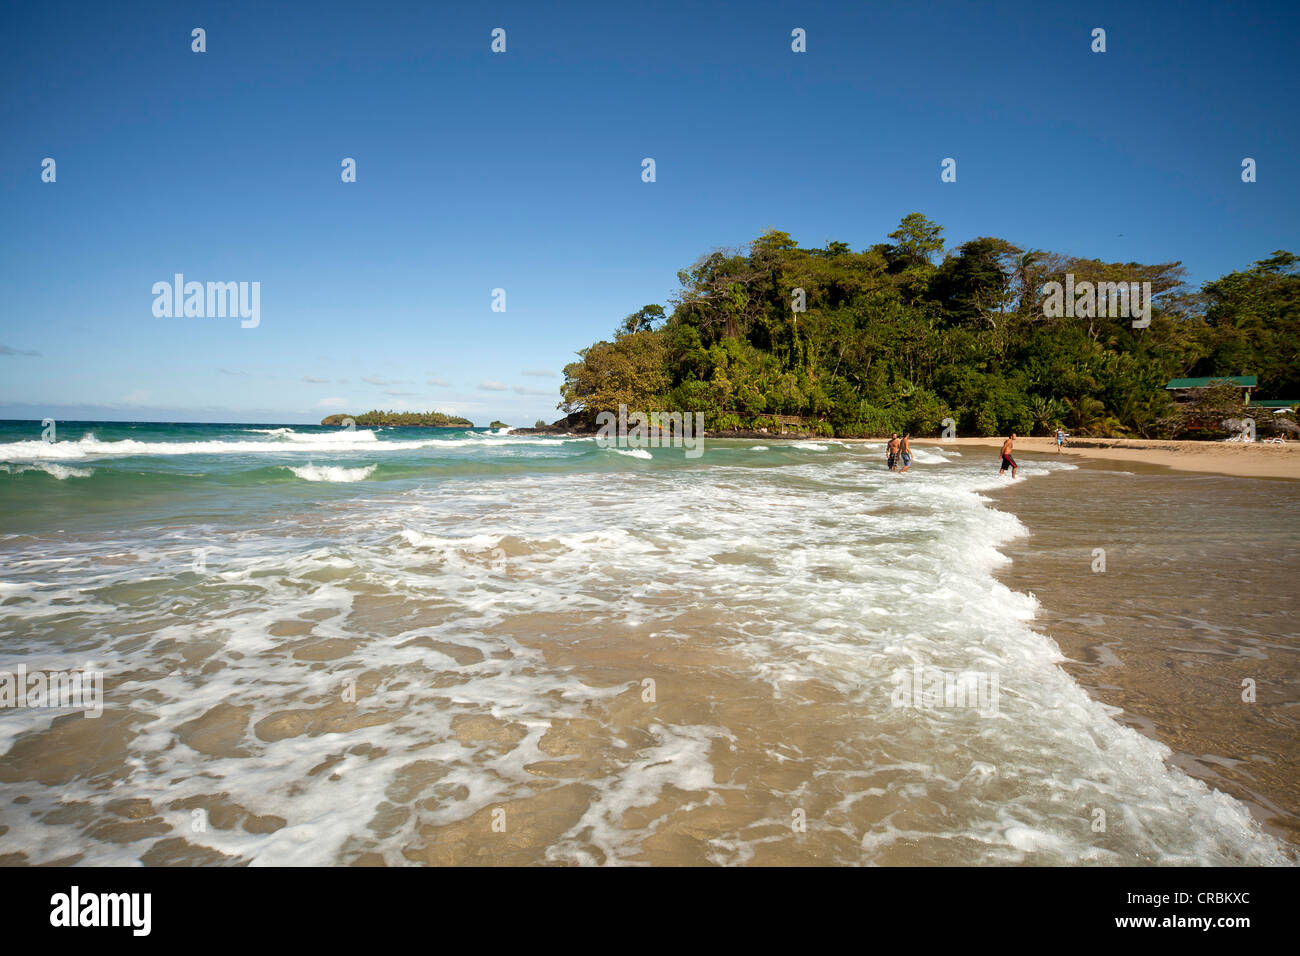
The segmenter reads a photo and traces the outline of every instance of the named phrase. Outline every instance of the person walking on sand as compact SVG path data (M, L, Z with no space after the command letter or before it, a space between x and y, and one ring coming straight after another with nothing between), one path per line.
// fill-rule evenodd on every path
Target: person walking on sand
M1060 428L1055 431L1056 446L1059 454L1062 450L1063 445L1067 436L1065 432Z
M910 448L910 433L906 433L903 437L899 448L902 467L900 473L905 473L909 470L912 459Z
M1016 433L1012 433L1004 442L1001 449L1001 467L999 471L1000 477L1009 467L1012 472L1012 479L1015 480L1018 466L1012 457L1011 452L1013 448L1013 443L1016 437Z
M890 439L887 446L887 464L890 471L896 470L899 444L899 440L896 433L891 433Z

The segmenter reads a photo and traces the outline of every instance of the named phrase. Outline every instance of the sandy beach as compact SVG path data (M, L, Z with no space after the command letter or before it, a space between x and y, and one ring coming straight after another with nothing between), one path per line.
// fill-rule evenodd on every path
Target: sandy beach
M1022 451L1020 481L998 477L995 448L918 445L908 474L887 472L879 443L717 439L702 462L675 448L602 448L590 439L393 428L340 434L319 427L84 423L56 444L32 441L18 424L6 449L16 467L0 485L6 577L0 584L1 673L88 673L103 684L91 717L46 706L0 707L0 865L610 865L1247 865L1291 863L1300 822L1295 767L1294 537L1285 518L1300 502L1300 484L1173 472L1161 467ZM1254 704L1241 699L1245 679L1258 689Z
M1167 467L1175 470L1257 478L1300 479L1300 441L1281 444L1162 440L1091 438L1071 438L1061 453L1062 460L1093 459L1142 463ZM913 439L914 444L962 447L988 447L994 460L1004 438ZM1050 437L1018 437L1015 442L1016 451L1056 455L1055 440Z

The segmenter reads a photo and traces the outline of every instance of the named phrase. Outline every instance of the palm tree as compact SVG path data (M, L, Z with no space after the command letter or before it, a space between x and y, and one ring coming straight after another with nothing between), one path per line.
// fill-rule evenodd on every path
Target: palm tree
M1037 301L1036 297L1038 292L1038 272L1033 267L1044 255L1041 250L1031 249L1024 252L1017 258L1014 273L1014 279L1018 289L1018 304L1021 312L1027 312Z
M1057 398L1046 398L1040 395L1031 395L1029 399L1030 409L1036 424L1045 431L1050 431L1059 425L1064 417L1066 409Z

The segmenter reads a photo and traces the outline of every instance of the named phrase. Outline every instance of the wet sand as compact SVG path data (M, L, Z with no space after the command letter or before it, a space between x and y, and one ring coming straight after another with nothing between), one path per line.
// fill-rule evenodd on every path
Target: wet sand
M1172 748L1171 764L1246 803L1266 830L1300 845L1300 663L1296 613L1300 608L1294 573L1300 566L1300 541L1294 520L1300 505L1300 483L1186 474L1147 464L1083 460L1078 471L1056 475L1051 482L1018 482L992 495L996 508L1013 511L1032 533L1002 549L1014 560L999 576L1015 590L1033 592L1042 605L1033 626L1054 639L1069 660L1064 668L1098 700L1121 709L1118 719ZM1254 682L1256 701L1243 701L1247 681Z

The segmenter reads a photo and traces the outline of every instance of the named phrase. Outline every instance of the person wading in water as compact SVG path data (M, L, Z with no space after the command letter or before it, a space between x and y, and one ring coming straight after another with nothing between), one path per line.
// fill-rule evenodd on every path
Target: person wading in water
M999 475L1005 472L1008 467L1012 472L1012 479L1015 479L1018 466L1011 456L1014 439L1017 437L1015 433L1012 433L1004 442L1001 449L1001 466Z

